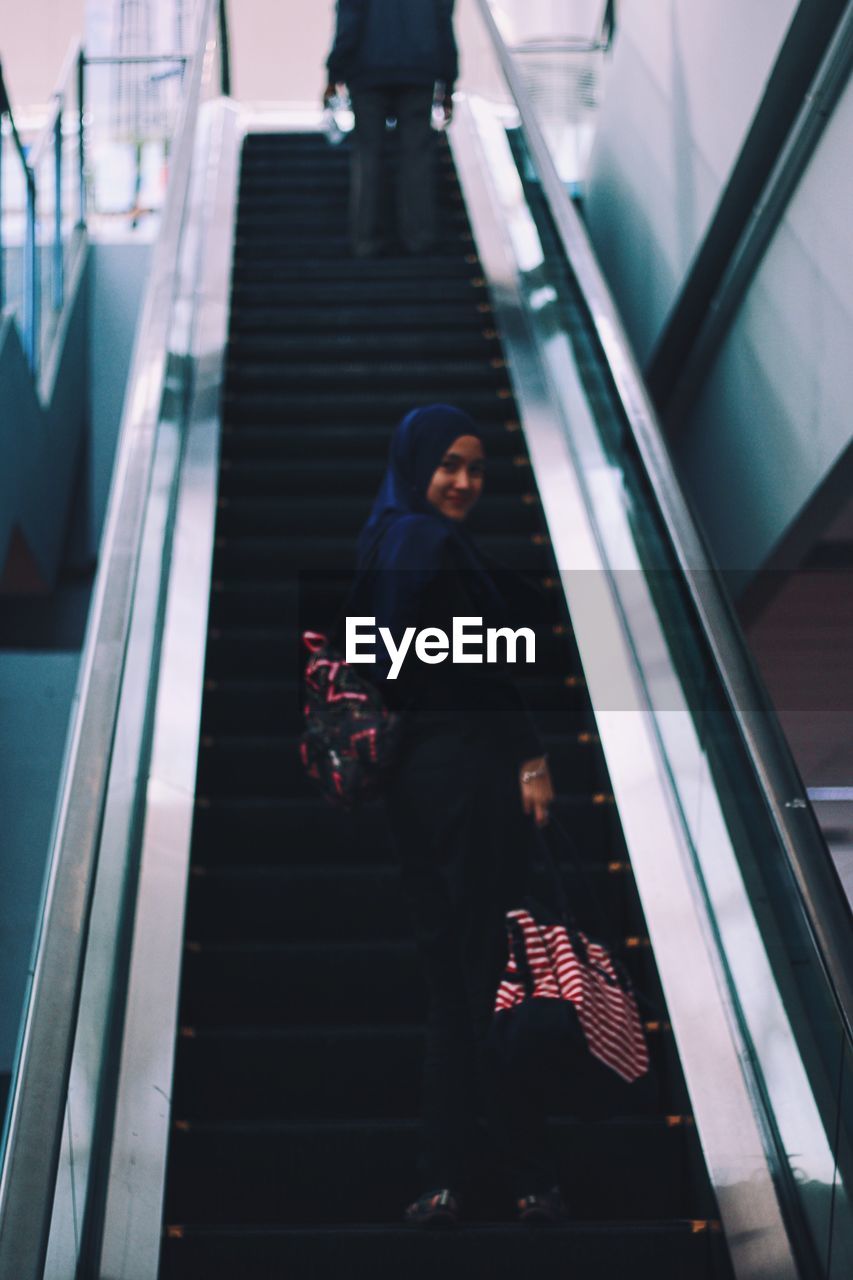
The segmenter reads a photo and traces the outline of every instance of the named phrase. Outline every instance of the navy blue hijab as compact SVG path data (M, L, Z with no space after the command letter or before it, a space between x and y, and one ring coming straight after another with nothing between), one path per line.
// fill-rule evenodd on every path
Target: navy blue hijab
M449 405L437 404L411 411L400 422L392 435L388 465L369 517L359 536L357 566L361 574L368 567L380 570L407 570L403 573L382 573L377 602L378 625L388 625L393 630L410 620L414 598L440 568L447 565L448 555L458 568L465 571L467 583L488 625L503 625L507 619L507 606L493 579L494 564L479 550L462 522L443 515L425 496L433 475L451 444L461 436L474 436L482 441L482 433L472 418L462 410Z

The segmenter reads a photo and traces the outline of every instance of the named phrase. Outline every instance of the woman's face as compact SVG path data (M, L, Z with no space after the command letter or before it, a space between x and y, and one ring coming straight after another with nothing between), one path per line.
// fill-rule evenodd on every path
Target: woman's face
M426 495L428 501L442 514L454 520L464 520L481 495L484 481L485 458L481 442L476 436L459 436L448 448L432 477Z

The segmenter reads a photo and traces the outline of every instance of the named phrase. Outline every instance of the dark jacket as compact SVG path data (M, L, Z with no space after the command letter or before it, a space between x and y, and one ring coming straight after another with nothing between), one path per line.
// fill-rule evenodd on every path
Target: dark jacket
M442 80L450 93L458 73L457 53L452 24L453 0L338 0L335 41L327 62L329 81L359 87L431 85Z

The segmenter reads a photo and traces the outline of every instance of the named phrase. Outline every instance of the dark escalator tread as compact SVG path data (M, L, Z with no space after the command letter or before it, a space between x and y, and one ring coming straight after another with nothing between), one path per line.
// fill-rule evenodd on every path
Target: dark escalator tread
M383 807L375 802L350 815L319 802L314 796L288 800L280 798L197 797L194 818L194 841L197 859L209 865L229 865L236 857L247 862L263 862L269 865L295 865L304 860L306 836L318 861L342 862L361 857L390 862L394 859ZM571 832L575 841L586 855L612 861L624 858L624 843L612 797L602 794L558 798L552 811Z
M172 1170L178 1185L167 1191L167 1214L170 1221L216 1224L225 1221L259 1224L275 1220L282 1224L394 1222L405 1199L419 1193L417 1167L418 1121L371 1119L284 1124L205 1124L181 1123L172 1134ZM695 1131L678 1117L642 1117L595 1122L551 1120L549 1125L565 1195L579 1220L600 1220L612 1217L615 1203L626 1219L699 1218L701 1208L693 1197L688 1172L689 1146L696 1141Z
M255 679L246 679L239 676L220 680L210 679L206 685L202 727L202 734L256 734L301 732L304 726L300 681L296 672L291 679L283 679L280 674L267 677L260 675ZM542 732L581 732L589 728L589 713L584 688L559 685L553 690L551 680L530 680L523 684L527 700L535 711L537 724ZM257 601L266 603L266 593L257 593Z
M490 303L473 290L466 303L449 311L440 300L411 303L398 303L390 307L378 299L361 296L352 302L333 307L312 304L311 299L303 297L301 306L277 305L257 292L237 305L232 302L231 333L241 333L249 331L306 333L313 332L339 334L368 328L376 334L395 333L402 328L415 332L472 332L491 322L492 315Z
M272 1123L362 1119L406 1119L418 1115L424 1034L422 1026L401 1024L396 1026L250 1027L184 1027L182 1031L173 1094L173 1116L189 1122ZM625 1091L616 1112L623 1117L682 1115L688 1112L687 1096L682 1087L671 1029L650 1022L647 1033L656 1079L638 1089ZM554 1114L570 1116L574 1107L571 1085L553 1103Z
M197 787L204 795L226 793L235 796L254 796L305 794L312 786L305 777L298 751L298 735L293 734L284 736L229 737L203 738L199 758ZM595 792L605 784L606 776L602 770L596 740L588 733L552 735L544 739L556 787L569 786L575 791Z
M228 354L231 359L246 357L295 360L314 359L321 353L327 363L342 359L363 359L369 357L375 362L397 357L410 358L475 357L488 359L500 354L499 340L494 330L473 327L470 334L455 332L408 332L404 330L384 334L336 331L325 337L319 354L317 338L302 334L272 333L265 328L253 334L239 333L230 339Z
M470 278L459 281L408 280L395 277L374 282L369 289L359 280L332 281L322 280L307 286L302 280L291 283L276 281L270 283L236 281L233 290L233 305L268 305L315 306L323 302L331 307L347 302L364 304L365 296L375 305L395 304L410 305L430 302L474 304L486 300L483 278L473 274ZM319 239L316 248L326 245L330 255L345 252L343 244L337 247ZM303 253L310 254L313 246L304 246Z
M289 1021L306 1025L373 1023L400 1024L424 1018L425 994L412 942L339 942L329 939L310 943L202 943L189 939L185 949L181 1024L190 1025L278 1026ZM659 1002L659 984L647 940L639 940L642 944L625 950L625 968L641 991L653 1002ZM323 938L324 920L320 918L316 937Z
M295 941L311 941L317 937L316 902L323 902L323 933L334 941L405 940L410 930L408 909L395 866L349 861L345 856L335 863L318 863L309 867L274 867L248 864L242 859L226 867L197 867L187 918L188 935L199 941L275 941L283 935ZM642 918L630 876L622 864L601 863L587 871L596 899L614 930L625 936L642 930ZM576 894L585 896L586 886L572 876L569 881Z
M524 1230L512 1225L469 1225L452 1232L416 1232L401 1226L369 1225L329 1228L291 1227L173 1227L163 1244L163 1280L268 1280L281 1276L345 1277L349 1280L377 1280L384 1276L405 1276L409 1280L489 1276L489 1280L539 1280L548 1275L594 1280L630 1275L633 1280L714 1280L723 1259L723 1237L700 1222L674 1221L575 1223L543 1231Z
M366 459L347 460L346 466L330 468L327 459L322 461L311 456L309 432L295 425L306 445L305 456L280 462L267 460L225 459L222 466L220 492L223 496L259 496L264 493L314 495L319 499L327 498L331 502L343 495L356 495L363 498L374 496L385 470L386 458L380 455ZM492 459L488 464L489 495L533 492L533 472L525 455L518 453L511 456ZM254 425L251 430L255 439L264 428ZM294 414L294 423L303 421Z
M263 362L245 359L229 368L228 386L232 389L244 388L250 392L268 390L272 387L285 393L323 385L330 390L339 390L348 395L362 392L365 387L379 391L389 390L397 386L418 386L421 394L434 385L451 386L460 390L470 388L488 395L495 388L508 386L507 374L503 362L496 357L484 360L424 360L418 361L386 358L377 369L376 362L345 360L329 363Z

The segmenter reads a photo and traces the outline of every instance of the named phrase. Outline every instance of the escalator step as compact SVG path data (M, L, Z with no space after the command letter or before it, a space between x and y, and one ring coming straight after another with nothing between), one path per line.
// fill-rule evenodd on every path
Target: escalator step
M190 938L184 955L181 1024L223 1026L339 1025L412 1023L425 1015L425 997L413 942L335 943L329 940L312 943L200 943ZM653 1002L659 1000L659 986L648 946L636 945L625 950L625 968L640 990ZM318 932L323 928L323 915L319 915Z
M305 859L305 835L310 835L311 847L318 863L393 861L393 853L382 805L370 804L350 815L322 805L313 797L237 798L230 796L197 797L194 818L194 845L198 861L208 866L228 866L235 861L276 866L300 865ZM559 797L552 808L555 815L572 833L574 840L587 858L605 861L625 859L624 843L615 807L606 792L592 795Z
M657 1221L641 1224L610 1221L605 1224L581 1223L540 1232L496 1225L468 1226L452 1232L414 1232L404 1227L363 1226L330 1228L173 1228L163 1246L163 1280L217 1280L221 1277L260 1280L286 1275L345 1275L348 1280L377 1280L377 1258L386 1274L414 1280L435 1280L435 1276L482 1275L483 1259L489 1259L489 1280L525 1280L567 1273L588 1280L630 1275L633 1280L713 1280L724 1255L724 1239L701 1223Z
M329 331L332 335L368 330L375 334L398 333L401 329L420 334L474 332L491 323L491 305L478 291L472 291L470 298L449 312L440 299L388 306L378 298L361 296L332 308L313 305L310 297L303 297L302 305L296 308L288 304L276 305L259 290L250 298L232 299L231 333L244 333L248 331L306 333Z
M311 499L293 496L285 501L278 498L253 496L244 498L223 497L220 502L217 530L222 536L303 533L307 536L322 534L346 534L355 538L371 511L372 498L343 498L330 510ZM477 527L472 523L471 528L477 534L514 531L518 536L541 531L541 511L535 505L524 503L522 493L494 498L474 513L478 516Z
M273 868L248 864L236 858L234 866L215 868L197 867L187 918L187 933L197 941L250 941L273 942L283 935L294 941L312 941L316 936L315 903L323 901L323 933L335 941L404 940L410 932L408 913L396 866L356 863L345 858L337 864L319 863L306 867ZM625 863L601 863L590 869L592 892L615 931L625 936L637 935L642 926L635 895L627 891ZM580 882L576 890L577 896L587 897Z
M245 496L310 494L333 501L341 496L375 495L385 469L386 457L348 461L345 468L330 467L327 461L314 460L311 456L309 431L313 431L313 424L306 424L294 414L294 427L277 429L275 435L280 437L287 430L298 431L300 439L306 442L306 457L282 463L251 461L231 461L223 468L220 493L229 497ZM530 492L534 476L525 456L518 454L510 458L490 459L488 465L489 493L503 496ZM261 429L256 417L252 424L253 442L257 441L256 431ZM386 442L391 428L384 426ZM274 421L266 425L274 427Z
M216 1224L223 1223L335 1224L396 1221L405 1202L419 1193L416 1169L417 1121L373 1120L306 1124L198 1124L172 1134L172 1158L181 1190L168 1197L167 1210L170 1221ZM698 1218L698 1205L691 1201L687 1175L688 1143L696 1137L685 1125L670 1126L664 1119L644 1118L593 1123L555 1121L550 1124L562 1172L561 1184L576 1217L582 1220L607 1220L617 1202L628 1219Z
M235 737L203 739L199 755L197 786L203 795L227 794L234 796L262 796L311 794L311 785L305 776L298 752L298 742L295 735L270 737L242 738ZM579 792L596 792L605 782L594 741L586 733L571 735L553 735L545 739L556 787Z
M180 1066L174 1083L173 1114L185 1121L244 1123L345 1119L408 1118L418 1114L424 1031L419 1025L389 1027L362 1025L355 1027L291 1028L182 1028ZM630 1115L674 1115L686 1113L687 1101L679 1080L678 1064L671 1031L654 1022L647 1034L655 1072L655 1084L631 1094ZM563 1114L570 1115L571 1090L565 1091ZM377 1060L385 1064L382 1073L376 1071Z

